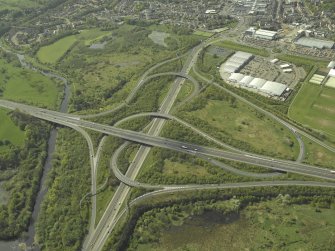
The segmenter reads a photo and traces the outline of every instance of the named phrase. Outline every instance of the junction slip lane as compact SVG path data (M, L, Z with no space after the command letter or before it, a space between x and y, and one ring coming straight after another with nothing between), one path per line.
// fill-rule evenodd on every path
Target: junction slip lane
M150 146L154 146L182 152L194 155L205 156L209 161L213 158L221 158L241 162L264 167L272 169L295 173L330 180L335 181L335 175L331 170L305 164L297 163L297 162L271 158L264 156L252 154L244 154L231 152L187 143L179 141L156 136L153 136L138 132L117 128L80 119L73 115L57 112L31 106L3 100L0 100L0 106L13 110L17 109L32 116L59 124L64 125L72 124L73 126L77 126L117 137L130 141Z

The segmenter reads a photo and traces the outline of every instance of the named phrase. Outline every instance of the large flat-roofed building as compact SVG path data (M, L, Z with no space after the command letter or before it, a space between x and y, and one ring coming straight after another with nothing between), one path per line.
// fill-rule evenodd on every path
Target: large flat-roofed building
M331 61L328 65L327 68L333 69L334 67L335 69L335 61Z
M223 67L222 70L227 73L233 73L237 72L249 62L253 57L253 55L252 54L239 51L238 51L225 62L221 67Z
M312 48L325 49L330 49L334 48L335 42L333 41L317 39L318 38L304 37L300 37L295 43L295 44L303 46Z
M251 88L256 89L271 96L281 96L288 87L286 85L276 82L269 81L264 79L252 77L253 76L246 75L239 73L231 73L228 79L228 81L237 85L244 88Z
M276 82L271 81L267 81L260 89L262 91L269 94L269 95L280 96L281 96L283 92L287 89L287 86L283 84Z
M228 80L234 83L238 83L243 79L245 75L240 73L232 73L229 78Z
M254 37L260 39L271 40L275 40L277 38L278 34L278 32L274 31L267 30L261 29L257 30L256 30L254 34Z
M268 81L260 78L254 78L249 84L249 86L252 88L259 89Z
M335 69L331 69L328 74L328 76L333 77L335 77Z
M244 86L249 87L249 85L254 78L255 77L249 76L247 76L247 75L243 77L239 82L240 84Z
M325 86L335 88L335 78L334 77L330 77L325 84Z

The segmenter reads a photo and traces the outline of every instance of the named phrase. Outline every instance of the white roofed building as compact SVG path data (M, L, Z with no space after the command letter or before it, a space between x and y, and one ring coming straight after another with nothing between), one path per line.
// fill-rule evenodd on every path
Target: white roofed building
M325 49L325 48L330 49L334 48L335 43L333 42L335 41L324 40L308 37L300 37L295 43L295 44L303 46L312 48Z
M254 78L255 77L249 76L244 76L243 79L240 80L239 83L244 86L248 87L250 83Z
M287 86L283 84L276 82L271 81L267 81L260 89L262 91L269 94L269 95L280 96L286 90Z
M256 38L269 40L273 40L277 38L278 34L278 32L268 30L261 29L257 30L254 34L255 39Z
M331 69L328 74L328 76L333 77L335 77L335 69Z
M328 65L327 68L335 68L335 61L331 61Z
M252 88L259 89L268 81L260 78L254 78L249 84L249 86Z
M229 73L233 73L237 72L253 58L253 56L252 54L238 51L225 62L221 67L223 66L223 71Z
M246 75L239 73L232 73L229 78L228 80L235 83L239 83L244 77Z

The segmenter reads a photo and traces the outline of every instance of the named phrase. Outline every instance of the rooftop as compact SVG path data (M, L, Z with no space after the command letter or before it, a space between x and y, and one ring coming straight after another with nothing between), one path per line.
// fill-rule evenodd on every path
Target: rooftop
M334 47L334 41L324 40L308 37L301 37L295 42L296 44L308 47L323 49L325 48L329 48L329 49Z

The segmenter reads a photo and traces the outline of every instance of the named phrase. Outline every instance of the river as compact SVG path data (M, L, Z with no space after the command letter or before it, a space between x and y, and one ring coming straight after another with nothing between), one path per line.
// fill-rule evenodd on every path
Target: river
M55 128L51 130L50 135L48 141L47 158L43 168L43 172L42 177L40 183L40 187L36 199L29 227L27 233L25 233L25 237L19 240L11 241L0 241L0 251L7 251L11 250L18 251L22 250L22 248L20 249L19 245L25 246L27 247L23 249L38 251L40 249L33 245L34 241L35 233L35 224L37 220L42 202L44 197L47 192L46 179L51 168L52 164L52 156L54 152L56 143L57 133L57 129ZM68 82L65 78L54 73L49 72L37 69L25 61L24 55L16 54L22 66L32 70L41 72L43 75L61 80L64 84L64 93L62 101L60 105L59 112L67 112L68 108L69 101L71 93L70 88Z

